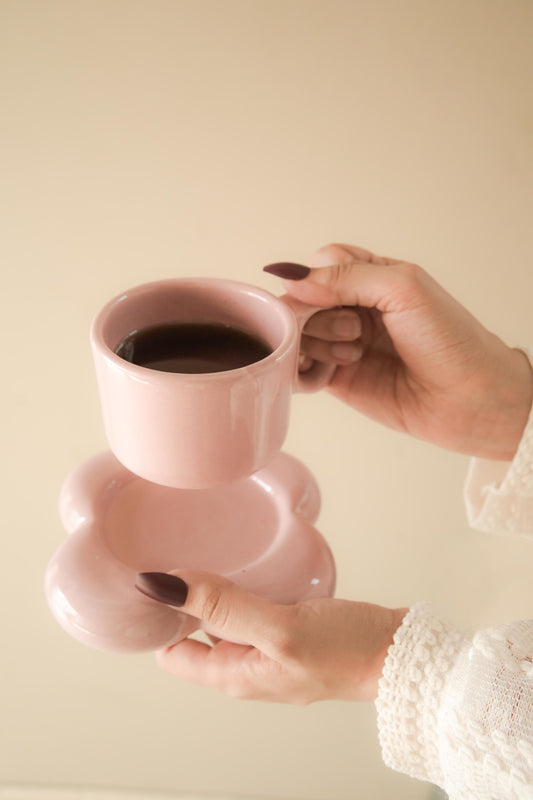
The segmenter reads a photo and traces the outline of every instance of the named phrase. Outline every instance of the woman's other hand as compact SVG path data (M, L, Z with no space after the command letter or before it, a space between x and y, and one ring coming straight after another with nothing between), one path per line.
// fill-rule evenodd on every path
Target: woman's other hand
M250 593L221 577L207 573L184 571L177 576L164 573L143 573L138 577L137 588L154 599L172 605L202 621L202 626L213 638L212 644L194 639L186 639L157 653L158 663L165 670L183 680L210 687L235 697L296 704L307 704L324 699L375 700L386 654L406 610L393 610L370 604L327 598L314 599L293 605L280 605Z

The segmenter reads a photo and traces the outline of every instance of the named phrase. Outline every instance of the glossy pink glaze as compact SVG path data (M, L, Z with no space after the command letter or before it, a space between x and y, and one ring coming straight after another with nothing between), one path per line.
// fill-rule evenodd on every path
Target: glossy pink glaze
M247 476L268 464L281 448L288 429L290 398L293 390L312 391L326 384L333 368L318 365L299 377L297 367L300 333L305 321L318 310L288 298L280 299L258 288L228 280L203 278L165 280L136 287L111 300L96 317L91 330L91 341L106 433L112 451L127 468L146 479L165 486L194 489L226 484ZM269 343L273 352L266 358L240 369L206 374L181 374L162 372L129 363L116 355L113 350L125 336L135 330L152 325L177 321L223 323L254 332Z
M287 454L278 453L267 467L237 483L196 491L175 489L148 482L124 468L110 451L89 458L67 477L60 496L60 514L68 536L49 563L45 579L46 596L55 618L68 633L85 644L104 650L127 652L157 649L179 641L197 628L197 621L172 608L145 597L134 586L138 571L168 571L190 568L216 572L257 593L282 603L293 603L310 597L331 595L334 591L335 567L329 547L313 525L320 507L319 489L312 475L302 463Z

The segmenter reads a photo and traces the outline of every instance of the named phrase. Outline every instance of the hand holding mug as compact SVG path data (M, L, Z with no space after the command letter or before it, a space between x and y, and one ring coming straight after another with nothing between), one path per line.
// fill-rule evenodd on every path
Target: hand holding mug
M357 316L360 334L352 343L352 363L339 363L331 337L332 311L317 313L304 329L302 352L305 356L336 366L327 388L336 396L368 416L393 428L467 455L510 460L515 453L530 412L533 395L533 373L525 353L508 346L488 330L421 268L415 265L378 256L360 248L343 245L330 245L318 251L311 261L313 269L291 265L274 265L266 269L283 278L286 291L299 301L322 307L349 306Z

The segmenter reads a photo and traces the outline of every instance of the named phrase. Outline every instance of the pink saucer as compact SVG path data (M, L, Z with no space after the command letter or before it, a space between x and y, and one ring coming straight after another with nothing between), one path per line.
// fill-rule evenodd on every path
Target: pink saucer
M68 476L60 495L60 514L68 536L49 563L45 579L46 596L55 618L70 635L88 645L107 651L128 652L158 649L179 641L199 627L197 620L142 595L134 586L137 572L199 569L219 573L254 592L281 603L293 603L312 597L333 595L335 580L335 565L328 545L313 525L321 503L316 481L301 461L280 452L267 467L245 479L219 487L200 490L175 489L151 483L130 472L108 451L86 460Z

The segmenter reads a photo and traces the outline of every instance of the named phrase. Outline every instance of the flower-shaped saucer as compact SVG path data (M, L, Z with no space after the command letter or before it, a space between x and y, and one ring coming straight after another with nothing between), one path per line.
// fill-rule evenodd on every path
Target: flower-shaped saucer
M256 593L286 605L314 597L333 595L336 571L331 551L321 534L313 527L320 507L320 494L314 477L298 459L280 452L266 468L240 481L210 489L192 490L173 489L150 482L125 469L109 450L85 461L68 476L60 494L60 516L69 536L63 541L47 567L45 582L46 598L57 621L69 634L85 644L107 651L128 652L158 649L173 644L200 627L200 621L143 595L134 586L138 572L196 569L218 573Z

